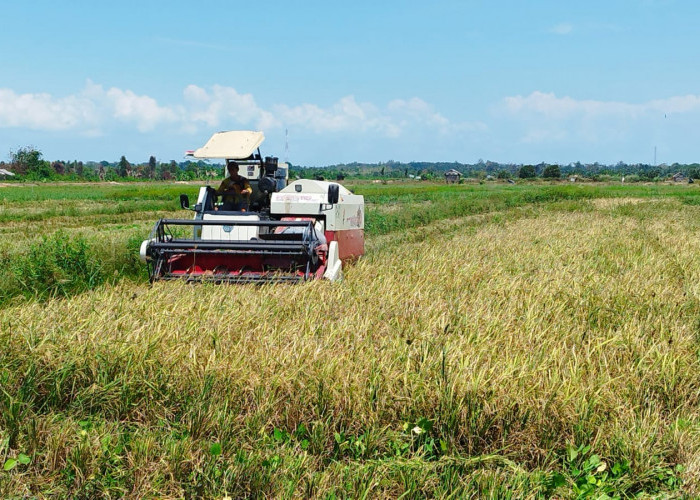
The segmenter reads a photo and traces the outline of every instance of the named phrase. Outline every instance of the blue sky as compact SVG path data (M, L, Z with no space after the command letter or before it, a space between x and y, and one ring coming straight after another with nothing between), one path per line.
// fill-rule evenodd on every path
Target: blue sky
M656 146L658 163L700 162L700 2L687 0L524 1L242 2L171 2L2 2L3 22L0 38L0 160L19 147L33 144L49 159L116 160L123 154L132 161L183 159L183 151L202 145L215 130L262 129L267 137L262 153L285 157L285 129L289 137L289 161L307 166L357 161L492 161L523 163L556 162L653 162Z

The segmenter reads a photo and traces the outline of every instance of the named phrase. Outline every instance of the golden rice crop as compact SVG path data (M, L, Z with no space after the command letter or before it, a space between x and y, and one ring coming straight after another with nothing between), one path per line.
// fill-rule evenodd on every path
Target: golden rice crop
M676 202L627 200L623 203L559 205L444 221L370 241L367 256L348 269L342 283L315 282L299 286L224 286L165 283L149 287L125 282L63 300L27 303L0 311L0 379L3 388L0 460L24 454L32 460L0 475L0 495L116 496L370 496L576 496L580 494L700 493L698 329L700 324L700 210Z

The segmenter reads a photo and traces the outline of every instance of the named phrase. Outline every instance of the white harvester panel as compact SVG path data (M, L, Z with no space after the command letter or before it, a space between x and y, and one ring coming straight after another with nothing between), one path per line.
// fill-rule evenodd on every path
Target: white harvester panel
M272 195L271 202L271 213L278 216L305 215L324 215L326 222L326 231L336 231L360 229L364 229L364 196L353 194L343 186L339 185L339 198L338 203L328 208L328 189L331 182L302 179L295 181L279 192Z
M235 216L231 215L220 215L205 213L202 220L220 220L225 223L221 225L213 225L201 226L201 240L245 241L259 238L259 226L241 226L235 225L236 221L259 221L260 217L256 215ZM230 223L234 224L226 224L226 222Z
M212 136L205 145L193 151L191 155L195 158L208 159L244 159L252 155L255 151L265 139L263 132L259 131L225 131L216 133Z

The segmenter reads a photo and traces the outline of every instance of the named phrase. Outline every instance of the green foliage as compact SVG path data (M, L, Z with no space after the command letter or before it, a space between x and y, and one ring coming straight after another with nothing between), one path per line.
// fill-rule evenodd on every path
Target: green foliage
M544 170L542 174L543 179L544 178L557 179L561 177L561 171L559 165L553 164L555 165L547 165Z
M222 451L222 449L221 444L217 443L212 443L209 450L211 455L213 456L217 456L221 455Z
M148 164L148 177L151 179L155 179L156 177L157 164L156 159L154 156L150 156Z
M508 179L512 177L511 173L509 171L505 170L499 170L497 174L497 178L500 179Z
M413 453L422 456L427 460L436 459L447 451L447 445L445 441L436 437L433 422L428 418L422 417L413 422L405 422L403 426L403 430L410 438L407 448L404 444L403 450L409 450Z
M682 482L679 474L683 472L683 466L660 466L649 472L648 479L635 478L629 459L621 459L614 462L611 466L597 454L591 453L591 445L582 445L576 446L568 445L565 452L563 473L554 473L551 479L554 488L570 483L573 491L577 498L606 498L617 499L631 497L643 490L649 493L659 492L659 488L675 490L681 486Z
M23 453L19 453L16 458L8 458L5 462L3 466L3 471L9 471L13 469L18 465L29 465L31 462L31 458Z
M29 180L43 180L50 179L55 173L51 167L50 162L43 160L41 151L33 147L29 146L10 153L11 160L11 164L16 172Z
M121 156L117 168L117 172L120 177L127 177L131 170L131 165L125 157L126 156Z
M26 295L42 297L58 295L65 296L90 289L101 283L104 279L102 268L96 257L90 252L87 240L81 236L70 237L65 231L60 230L51 235L42 237L40 241L31 244L27 252L18 256L11 264L11 269L20 292Z
M528 179L536 177L536 171L534 166L532 165L523 165L520 169L518 173L518 178Z
M651 181L655 180L660 177L662 173L661 169L657 167L647 169L643 170L638 174L640 179L644 181Z

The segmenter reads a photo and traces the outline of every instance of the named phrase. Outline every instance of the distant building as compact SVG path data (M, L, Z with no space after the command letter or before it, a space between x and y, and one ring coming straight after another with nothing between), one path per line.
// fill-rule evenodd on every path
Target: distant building
M0 169L0 179L6 179L9 177L14 177L15 175L14 173L8 170L4 169Z
M458 183L462 175L460 172L454 169L452 169L445 172L445 179L446 183Z
M672 180L675 182L685 182L687 181L687 177L682 173L678 172L672 176Z

